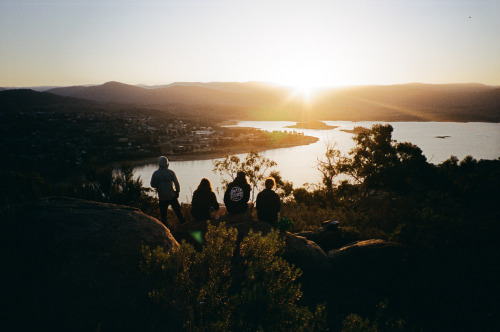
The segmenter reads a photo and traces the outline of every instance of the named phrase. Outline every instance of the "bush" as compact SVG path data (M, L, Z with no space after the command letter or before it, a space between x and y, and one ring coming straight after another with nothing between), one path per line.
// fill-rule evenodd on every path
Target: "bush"
M342 332L392 332L408 330L413 330L407 327L404 320L400 318L395 318L389 315L388 310L388 301L386 300L381 302L377 306L377 310L372 323L369 318L363 319L360 315L354 314L349 314L343 321Z
M302 295L297 279L302 272L288 263L278 255L284 250L284 242L275 231L265 236L251 232L237 246L237 231L222 224L216 227L209 224L202 250L198 252L189 244L184 242L178 247L166 252L159 248L154 250L144 248L145 259L142 267L152 277L153 287L149 294L156 308L154 320L157 326L163 330L218 331L254 331L258 330L281 331L311 331L321 329L325 320L324 308L319 305L314 314L309 308L298 303Z

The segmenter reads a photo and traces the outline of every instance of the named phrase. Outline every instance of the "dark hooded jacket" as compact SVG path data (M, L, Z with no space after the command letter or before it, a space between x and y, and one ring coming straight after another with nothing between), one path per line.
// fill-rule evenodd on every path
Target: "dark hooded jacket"
M156 189L158 193L159 200L170 200L176 197L180 191L180 186L174 171L168 169L169 163L166 157L163 156L159 158L159 169L154 172L151 179L151 187Z
M224 201L226 208L229 213L242 213L246 211L248 206L247 203L249 201L251 188L244 177L237 177L234 181L229 184L225 192Z

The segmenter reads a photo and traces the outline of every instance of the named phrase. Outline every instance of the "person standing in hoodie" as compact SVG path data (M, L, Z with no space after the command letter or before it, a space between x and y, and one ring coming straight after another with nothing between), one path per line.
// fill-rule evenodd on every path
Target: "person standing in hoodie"
M159 159L159 169L154 172L151 179L151 187L156 189L158 194L161 222L167 227L167 214L168 206L171 205L174 212L181 224L185 222L184 218L182 214L178 200L180 189L180 185L177 179L175 172L169 169L169 162L166 156L161 156Z

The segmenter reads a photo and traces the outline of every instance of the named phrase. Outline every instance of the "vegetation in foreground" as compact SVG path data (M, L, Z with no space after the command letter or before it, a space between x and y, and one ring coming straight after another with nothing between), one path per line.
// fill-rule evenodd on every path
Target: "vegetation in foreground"
M499 325L499 312L497 302L500 290L497 280L500 276L497 266L499 259L500 212L498 208L500 181L500 160L475 160L469 156L460 162L454 156L438 165L429 164L417 146L392 140L392 126L376 125L355 137L356 146L348 156L343 155L333 146L327 148L324 158L318 161L318 168L323 174L323 182L310 188L294 188L275 173L284 203L282 214L294 221L294 231L317 229L323 220L340 220L345 236L353 241L374 238L393 240L407 248L407 273L399 294L382 294L372 303L365 303L362 310L353 312L348 305L332 312L330 301L326 303L327 317L342 317L328 320L328 327L333 330L357 331L428 330L471 330L494 331ZM196 253L187 245L172 253L149 252L150 267L162 261L175 261L170 270L153 269L152 273L159 276L158 282L166 287L165 280L180 282L192 292L181 306L187 308L177 322L194 330L203 325L215 330L224 327L237 330L236 324L253 324L243 304L241 289L233 289L235 279L222 287L222 279L232 277L227 259L234 250L231 231L212 230L229 241L219 241L214 237L201 253ZM118 174L97 172L72 187L73 191L53 185L38 175L18 174L15 180L7 176L5 181L12 181L19 188L17 192L2 192L2 210L7 211L14 209L19 202L46 195L62 193L89 199L136 206L157 217L154 204L139 180L134 180L129 170L124 169ZM316 321L307 309L292 301L288 306L275 305L274 299L264 297L258 300L275 309L273 318L249 326L269 330L284 322L292 311L312 318L309 322L293 320L297 326L308 327ZM299 271L276 263L273 278L285 278L288 291L283 290L286 298L297 298L301 288L294 288ZM196 299L205 297L210 301L225 298L221 311L207 311ZM249 175L257 179L276 170L272 161L260 160L257 165L269 163L270 167L253 168L257 173ZM220 170L233 173L232 167L242 167L247 161L230 157ZM263 240L253 234L251 243L268 242L261 245L280 246L268 238ZM228 308L239 308L238 317L232 317L230 322L224 319ZM200 268L209 263L213 268L225 272L217 275ZM158 301L167 290L159 287L151 296ZM236 285L253 287L249 274ZM260 259L250 255L243 270L248 272L249 266ZM173 280L174 274L184 275L194 279ZM338 175L347 175L352 180L337 182ZM212 294L206 293L206 282L213 283ZM249 160L259 161L258 154L249 154ZM164 299L160 306L169 306L171 299ZM263 257L269 262L276 262L272 255ZM268 271L264 270L259 278L263 278Z
M184 242L178 247L165 252L160 248L153 250L145 248L144 270L153 278L153 287L149 295L156 305L154 323L172 330L205 331L311 331L325 329L324 306L318 305L314 313L307 306L298 304L302 294L300 285L296 281L302 272L278 256L283 252L285 244L276 230L266 235L251 232L238 244L236 230L222 224L217 227L209 225L202 250L198 253L191 244Z

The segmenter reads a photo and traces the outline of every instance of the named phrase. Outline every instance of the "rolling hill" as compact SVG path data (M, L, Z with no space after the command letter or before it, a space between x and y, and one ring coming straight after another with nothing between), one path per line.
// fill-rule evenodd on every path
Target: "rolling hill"
M226 82L199 83L193 82L174 83L166 86L150 87L129 85L117 82L109 82L102 85L62 87L48 90L47 94L55 95L102 103L125 104L136 107L162 110L175 108L179 111L231 119L276 120L307 120L311 119L365 121L467 121L500 122L500 87L489 86L480 84L408 84L384 86L357 86L324 90L318 93L307 103L291 91L284 88L257 82L238 83Z
M67 96L97 101L135 104L140 105L158 105L173 104L196 105L237 106L258 106L268 103L276 102L277 96L282 92L275 89L261 87L252 83L175 83L165 87L153 88L147 88L124 84L117 82L109 82L102 85L86 87L82 86L75 86L71 87L50 89L47 92L63 96Z

